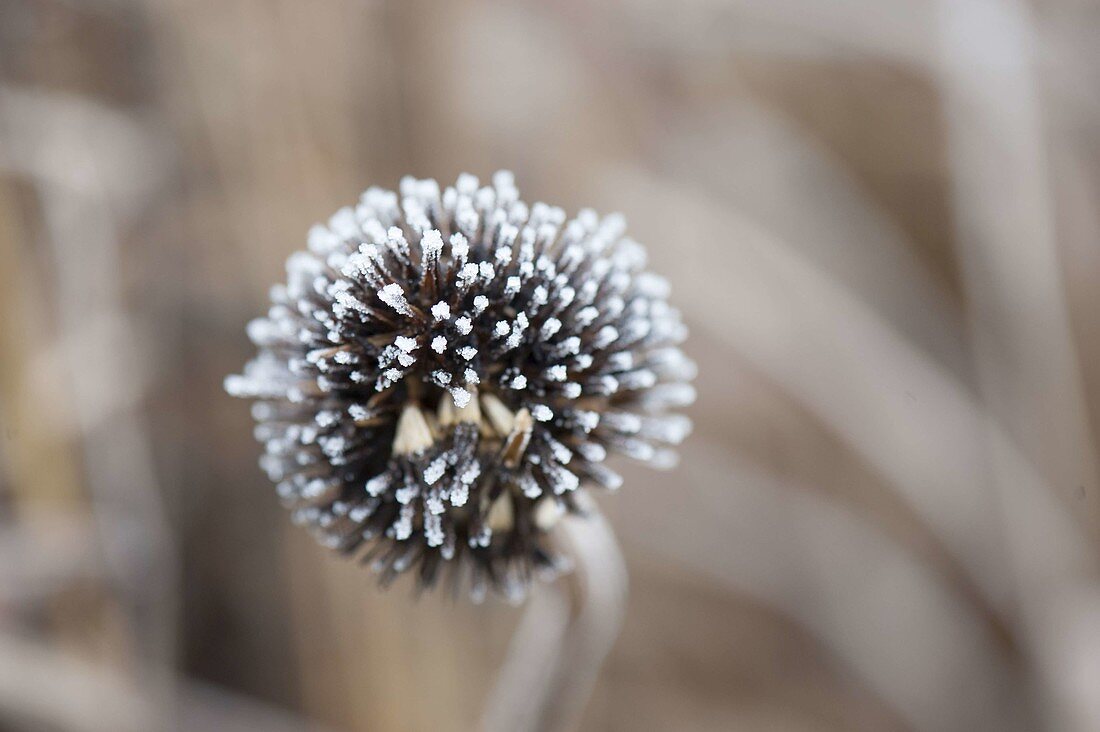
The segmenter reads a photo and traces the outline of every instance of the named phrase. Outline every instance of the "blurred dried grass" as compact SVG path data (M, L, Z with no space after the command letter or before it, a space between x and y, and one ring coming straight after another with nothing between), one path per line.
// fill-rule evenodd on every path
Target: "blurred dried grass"
M811 3L807 0L710 0L531 3L204 0L0 0L0 401L3 427L0 520L0 721L24 729L471 729L517 613L378 593L361 569L335 560L291 527L256 466L247 413L220 393L221 378L247 357L243 328L308 226L372 183L511 167L527 197L624 212L686 313L701 371L695 433L675 474L628 470L627 490L603 502L624 543L633 582L627 621L584 720L584 729L907 730L1100 729L1100 503L1094 422L1100 413L1100 8L1074 0Z

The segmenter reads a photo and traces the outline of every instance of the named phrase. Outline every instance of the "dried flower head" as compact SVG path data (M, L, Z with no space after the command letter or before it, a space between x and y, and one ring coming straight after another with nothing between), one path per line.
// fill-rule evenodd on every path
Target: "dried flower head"
M518 599L534 573L560 568L545 534L565 512L582 513L577 491L586 483L617 489L622 479L603 464L609 450L662 467L675 462L670 448L688 434L690 421L665 410L692 402L694 367L677 346L687 334L678 312L667 305L668 282L646 271L644 248L624 235L623 217L584 210L568 223L562 208L520 202L511 173L498 172L488 187L466 173L442 192L436 180L402 179L401 194L370 187L356 207L346 207L308 233L308 251L294 253L287 262L287 284L273 287L268 315L249 324L248 334L260 351L241 374L225 380L229 394L255 399L256 436L266 447L261 461L297 522L311 526L325 545L350 553L361 549L385 583L413 568L422 587L433 585L444 572L478 598L490 587Z

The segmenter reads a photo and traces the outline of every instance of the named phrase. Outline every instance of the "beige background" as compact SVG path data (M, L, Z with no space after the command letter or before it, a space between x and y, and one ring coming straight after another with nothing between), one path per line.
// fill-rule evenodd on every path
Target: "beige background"
M583 730L1100 730L1100 604L1096 568L1100 521L1096 420L1100 412L1100 11L1089 2L718 0L581 2L210 0L0 0L0 470L0 727L19 729L471 730L518 612L375 591L368 573L332 557L291 526L258 468L247 407L223 395L220 381L249 357L243 330L308 228L371 184L394 186L403 173L441 178L512 168L524 197L624 213L694 332L686 350L700 363L696 425L677 471L663 475L626 465L626 488L601 501L622 542L632 578L629 614L584 718Z

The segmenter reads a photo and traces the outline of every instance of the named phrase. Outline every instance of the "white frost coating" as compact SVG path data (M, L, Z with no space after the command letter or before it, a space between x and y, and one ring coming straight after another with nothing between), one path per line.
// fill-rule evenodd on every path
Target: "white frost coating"
M661 276L648 272L642 272L637 275L634 281L635 287L639 294L653 300L666 300L670 293L671 288L667 279Z
M524 390L527 386L527 381L526 376L520 374L515 377L510 384L510 388L517 390Z
M339 458L343 453L346 445L346 441L344 437L340 435L319 438L318 442L321 446L323 451L330 459Z
M495 191L487 187L478 189L474 198L475 205L478 210L486 211L492 208L495 202Z
M645 437L658 440L673 445L680 444L690 433L692 429L692 422L687 416L675 414L670 414L660 417L644 420L640 428L639 434Z
M447 341L445 337L440 335L433 338L431 345L432 350L442 355L447 345Z
M473 263L468 263L463 265L459 273L459 284L464 287L469 287L477 277L478 271L478 266Z
M468 368L464 372L464 379L466 383L472 385L476 385L480 383L480 379L476 371L472 369Z
M440 549L440 553L443 559L449 561L454 558L456 549L456 539L453 532L448 532Z
M557 364L546 369L545 374L545 378L550 381L564 382L567 378L567 370L565 365Z
M489 301L487 297L483 295L477 295L473 301L474 311L475 315L484 311L489 305Z
M477 353L477 349L471 346L466 346L458 349L458 354L464 359L468 361L474 358Z
M529 498L536 498L542 494L542 489L534 479L529 474L525 473L520 476L518 482L520 487L525 496Z
M684 383L670 383L666 384L659 384L653 387L642 396L643 403L652 408L685 407L694 402L696 397L696 391L692 385Z
M519 312L512 326L511 332L506 341L505 348L509 350L516 348L521 344L527 327L529 323L528 319L525 313Z
M369 310L364 303L345 290L338 289L331 292L330 295L334 298L336 302L349 310L354 310L365 315L369 315Z
M465 505L468 499L469 493L469 484L460 482L453 487L450 495L450 499L453 506L457 507L461 507Z
M540 334L543 339L548 339L560 331L562 324L560 320L554 317L551 317L546 320L540 330Z
M585 327L592 323L599 315L599 311L593 306L588 306L578 311L574 319L579 326Z
M625 326L621 334L623 339L629 343L633 343L646 337L651 331L651 324L649 320L638 317L629 321Z
M608 357L607 361L609 369L615 371L625 371L631 369L634 364L633 354L629 351L619 351Z
M399 227L393 226L387 230L387 237L386 244L396 257L405 261L409 260L409 247L403 232Z
M239 397L245 397L252 396L249 381L246 377L238 375L231 375L226 377L223 382L223 386L225 390L230 396Z
M655 386L657 379L653 371L646 369L641 369L628 372L619 375L618 380L621 388L631 390L648 389Z
M456 319L454 324L457 331L462 335L468 335L472 330L473 324L471 318L467 316L463 316Z
M445 511L445 507L440 492L433 489L425 499L425 506L432 515L442 515Z
M458 386L449 388L449 391L453 399L455 406L462 410L471 400L471 393L467 390Z
M408 540L412 533L412 526L415 510L414 504L408 504L401 507L398 520L394 522L392 527L394 534L394 538L400 541Z
M601 418L598 413L590 410L579 410L574 414L578 425L587 432L589 432L597 427Z
M451 315L450 307L446 302L440 301L431 307L431 313L436 321L446 321Z
M408 353L414 350L418 347L418 341L414 338L403 336L398 336L395 340L395 345L404 352Z
M391 482L389 474L383 473L368 480L365 486L367 493L373 497L379 496L389 488Z
M561 352L565 355L577 354L579 352L581 345L581 339L576 336L571 336L560 343Z
M424 233L421 239L421 245L425 258L433 258L438 257L443 248L443 242L441 234L438 230L430 229Z
M468 485L472 485L476 479L481 475L481 467L476 461L472 461L461 474L459 477L461 483Z
M511 171L502 169L495 172L491 178L493 186L503 193L505 191L515 191L514 175Z
M595 390L600 393L606 395L611 395L617 392L619 388L619 381L613 376L609 374L605 374L597 379L595 383Z
M426 541L429 547L436 547L440 546L444 543L445 535L442 524L441 516L431 513L424 518L424 533Z
M325 254L341 244L341 238L324 226L320 224L314 224L310 229L307 236L307 245L311 251L320 254Z
M256 318L249 322L246 328L246 332L249 338L255 345L260 346L269 345L275 342L280 336L280 329L271 321L266 318Z
M642 419L638 415L629 413L619 412L606 412L601 419L604 426L625 434L635 434L642 428Z
M572 491L579 487L579 480L578 476L565 468L558 467L547 472L549 481L555 494L560 495L566 492Z
M661 376L667 377L668 380L687 381L694 379L697 374L697 366L693 361L685 356L679 348L672 347L656 350L649 353L647 360L649 367Z
M375 507L369 502L367 503L356 506L349 511L347 515L354 523L361 523L371 516Z
M559 441L551 437L547 437L547 442L555 459L563 465L568 464L572 458L572 451Z
M605 316L611 319L616 319L621 315L625 307L625 303L621 297L614 296L606 298L603 302L603 311Z
M576 446L577 452L587 461L595 463L603 462L607 456L607 450L601 445L594 442L583 442Z
M464 235L460 233L454 233L450 238L452 256L457 260L463 262L468 255L469 251L469 246L468 241Z
M597 333L593 341L594 347L598 349L604 349L619 338L618 330L614 327L609 325L600 329Z
M415 483L409 483L407 482L396 490L394 495L399 504L405 505L410 504L420 493L420 486Z
M412 312L411 308L405 297L403 289L396 283L390 283L379 290L378 295L379 299L386 304L402 315L411 316Z
M550 421L553 417L553 411L548 406L541 404L533 406L530 411L533 418L538 421L543 422Z
M443 475L445 471L447 462L445 455L441 455L434 460L425 468L423 476L426 484L430 486L436 483Z
M455 187L459 193L468 196L472 195L477 191L479 184L479 179L474 175L467 173L460 173L457 179Z
M501 320L502 321L497 321L494 327L494 336L502 337L508 334L510 330L509 324L505 321Z

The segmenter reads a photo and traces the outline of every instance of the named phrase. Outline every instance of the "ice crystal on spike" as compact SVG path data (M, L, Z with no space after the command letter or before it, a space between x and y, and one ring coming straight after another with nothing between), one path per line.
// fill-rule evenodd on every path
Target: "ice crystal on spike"
M499 171L485 187L468 173L443 190L434 180L402 179L400 195L374 187L308 234L308 248L288 258L286 284L273 287L268 315L250 322L247 331L259 354L224 385L231 395L257 400L252 411L265 452L261 462L296 521L311 528L323 544L363 558L387 582L408 571L426 588L449 576L477 597L489 586L508 599L522 596L532 576L549 576L565 565L546 537L560 516L581 513L586 485L617 489L622 479L602 462L610 454L621 454L662 467L674 463L672 447L688 435L690 421L668 411L692 402L695 366L678 348L686 333L678 312L667 304L668 282L645 270L644 249L624 235L624 219L584 210L570 221L559 207L521 202L511 174Z

